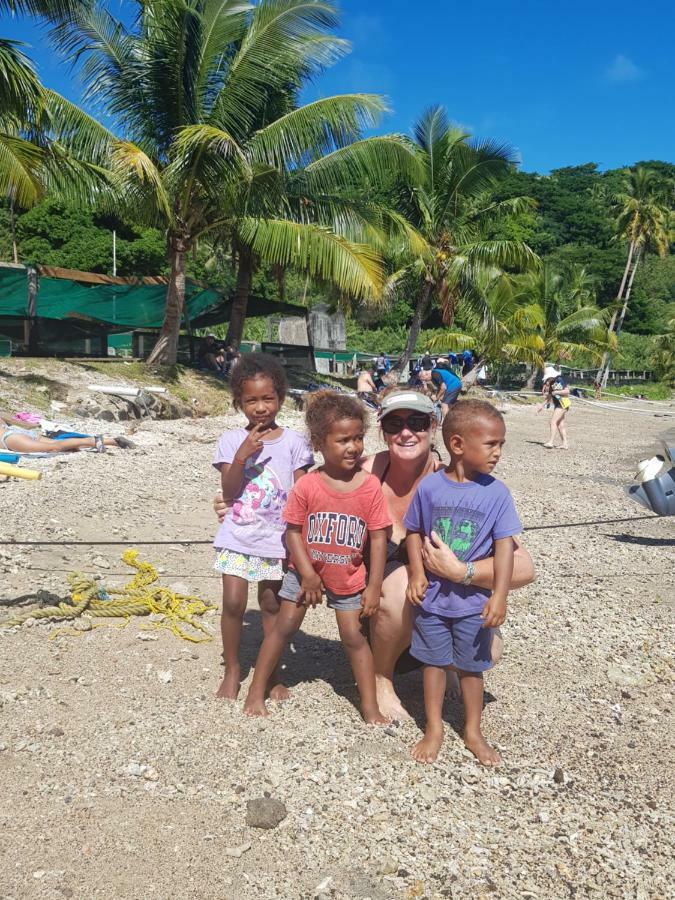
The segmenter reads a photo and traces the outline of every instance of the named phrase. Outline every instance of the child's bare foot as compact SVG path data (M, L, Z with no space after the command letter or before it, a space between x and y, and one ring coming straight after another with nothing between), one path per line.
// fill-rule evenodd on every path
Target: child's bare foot
M417 761L421 763L431 763L435 761L442 745L444 736L442 725L439 729L427 727L424 737L412 748L411 753L412 757Z
M240 670L238 669L227 669L220 686L214 696L219 699L236 700L238 696L240 688Z
M278 702L283 702L292 699L292 693L283 683L277 683L269 689L269 699Z
M376 706L372 708L366 707L362 707L361 711L364 722L369 725L386 725L390 724L390 718L382 714L379 708Z
M480 731L475 734L464 734L464 742L467 749L471 751L481 765L489 767L494 767L501 764L502 758L496 749L489 745Z
M269 716L264 697L252 697L250 691L245 701L243 709L244 714L251 717L265 717Z
M391 680L383 675L375 674L377 704L380 712L391 720L398 720L403 721L411 718L408 713L402 705L395 691Z

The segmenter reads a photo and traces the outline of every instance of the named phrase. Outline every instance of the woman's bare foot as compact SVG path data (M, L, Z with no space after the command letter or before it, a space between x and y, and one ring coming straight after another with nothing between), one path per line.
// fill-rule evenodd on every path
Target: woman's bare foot
M440 729L427 727L424 737L412 748L411 753L412 757L418 762L423 763L431 763L436 760L444 739L443 725Z
M390 725L391 719L383 714L377 706L373 708L362 707L361 710L362 717L365 723L369 725Z
M554 449L554 445L552 443L548 442L543 444L543 447L547 449Z
M384 675L376 674L376 690L377 704L381 713L393 721L397 720L402 721L412 718L402 705L394 689L392 681Z
M283 683L278 683L269 688L269 699L278 702L283 702L292 699L292 693Z
M489 767L494 767L500 765L503 760L497 750L488 744L480 731L475 735L464 734L464 742L467 749L471 751L481 765Z
M243 709L244 714L251 717L266 717L270 715L266 707L264 697L262 698L252 697L250 691L245 701Z
M240 688L240 670L238 669L228 669L225 674L221 683L215 695L218 699L236 700L238 696Z

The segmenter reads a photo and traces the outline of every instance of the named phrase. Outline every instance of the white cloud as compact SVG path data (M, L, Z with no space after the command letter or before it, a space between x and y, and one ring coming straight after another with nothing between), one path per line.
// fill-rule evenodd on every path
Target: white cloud
M645 74L643 70L639 67L630 59L622 54L617 54L610 65L605 69L605 77L607 81L614 84L633 82L640 80Z

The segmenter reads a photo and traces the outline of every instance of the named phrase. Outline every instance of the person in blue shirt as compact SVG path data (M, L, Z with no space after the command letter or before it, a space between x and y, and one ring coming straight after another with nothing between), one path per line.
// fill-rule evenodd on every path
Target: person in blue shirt
M441 403L441 409L443 417L447 414L450 407L457 399L460 393L462 384L460 378L453 372L438 360L436 366L432 371L431 376L432 382L437 391L435 399Z

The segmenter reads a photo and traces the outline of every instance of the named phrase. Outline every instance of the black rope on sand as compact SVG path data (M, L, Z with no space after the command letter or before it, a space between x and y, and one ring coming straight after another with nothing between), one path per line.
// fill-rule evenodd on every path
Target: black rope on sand
M107 541L17 541L10 539L5 542L5 546L143 546L161 546L182 545L186 546L205 545L212 545L212 540L179 540L145 541L141 540ZM575 522L570 522L547 524L523 527L525 532L566 528L642 521L647 520L656 520L664 518L656 515L645 515L645 516Z

